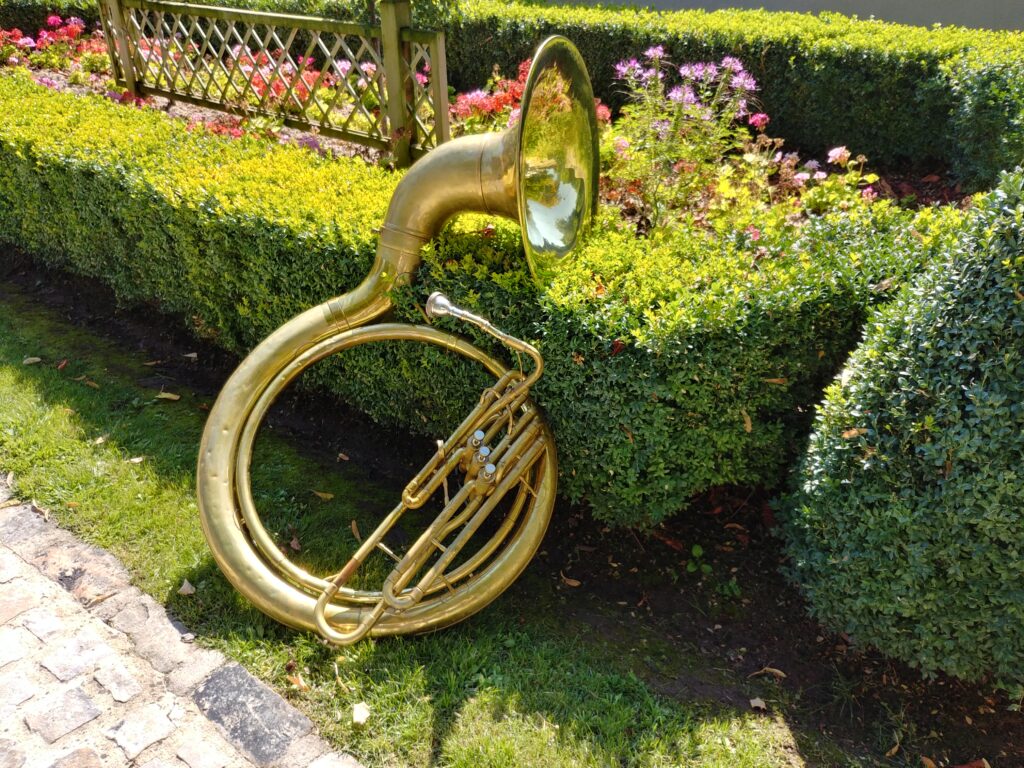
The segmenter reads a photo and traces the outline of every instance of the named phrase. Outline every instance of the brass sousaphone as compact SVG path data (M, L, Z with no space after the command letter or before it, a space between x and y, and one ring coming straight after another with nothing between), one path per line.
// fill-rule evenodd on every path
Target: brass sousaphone
M530 397L530 388L541 375L544 360L534 346L503 333L486 320L457 307L441 294L430 295L425 308L428 317L450 316L473 324L534 364L529 374L505 365L463 339L430 326L390 323L369 324L391 309L390 290L410 281L420 261L420 250L456 213L476 211L519 220L531 272L544 282L587 229L595 210L598 172L597 124L590 80L579 52L565 37L551 37L536 52L523 95L519 123L502 133L467 136L444 144L416 163L395 189L380 236L375 262L368 277L354 290L308 310L281 326L251 352L227 381L209 415L201 443L197 476L199 505L204 532L218 564L234 586L265 613L290 626L317 631L332 643L349 644L365 636L422 632L450 625L480 610L505 590L526 567L545 533L555 500L557 477L556 451L551 431ZM367 343L395 340L420 342L459 354L487 370L495 379L477 405L405 489L400 502L363 541L341 570L326 578L315 576L286 557L262 522L251 491L250 466L256 432L272 403L287 385L317 361ZM403 515L442 493L445 507L403 553L395 554L383 538ZM356 589L348 585L375 548L397 561L377 590Z

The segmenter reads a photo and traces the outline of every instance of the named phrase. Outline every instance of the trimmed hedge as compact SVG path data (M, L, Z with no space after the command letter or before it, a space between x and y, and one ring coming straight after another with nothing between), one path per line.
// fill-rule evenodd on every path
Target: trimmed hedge
M793 575L819 619L927 672L943 671L973 681L992 674L1003 686L1024 690L1024 390L1024 173L1007 174L982 207L971 232L962 238L961 253L951 261L937 263L871 321L864 342L853 354L843 376L829 388L798 476L798 488L786 502L783 528Z
M478 217L451 231L427 252L416 284L396 297L399 317L422 322L417 305L435 288L541 346L548 367L535 393L558 434L563 493L589 502L599 518L621 524L649 524L683 509L692 495L717 484L774 485L806 433L811 405L856 340L867 306L882 295L869 286L898 282L947 249L962 215L953 209L929 209L916 214L880 204L847 215L815 220L787 239L766 233L755 249L746 236L723 242L682 234L660 240L639 240L616 229L607 211L592 242L546 292L539 292L528 278L515 225L499 225L494 238L480 238ZM242 354L294 313L353 287L368 272L378 227L398 176L353 160L325 161L302 149L198 135L159 113L123 107L100 99L53 92L22 77L0 77L0 111L9 116L0 126L0 236L47 262L107 281L123 302L154 302L228 349ZM429 368L408 350L386 349L354 356L344 375L322 370L316 380L377 418L435 435L444 434L480 393L452 387L466 375Z
M528 5L497 0L464 0L454 12L454 0L413 3L414 22L426 26L443 26L447 32L448 71L452 85L461 90L477 89L490 77L495 64L510 74L548 34L564 33L580 47L592 75L596 95L615 107L622 103L624 89L614 79L614 63L638 55L651 45L664 44L670 61L680 63L739 55L763 88L759 98L772 119L772 133L813 154L843 143L882 167L905 166L932 170L936 164L948 167L971 188L990 188L999 171L1024 161L1024 37L1018 32L993 32L952 27L928 28L854 19L841 15L737 10L656 12L641 10ZM52 8L95 21L96 8L79 0L0 0L0 26L15 25L32 34ZM209 0L214 4L361 19L367 6L354 0Z

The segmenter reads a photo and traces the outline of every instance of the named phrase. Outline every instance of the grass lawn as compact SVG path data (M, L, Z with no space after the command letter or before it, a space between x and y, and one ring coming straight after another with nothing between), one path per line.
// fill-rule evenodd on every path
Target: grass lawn
M603 634L565 612L566 588L533 566L509 592L476 617L452 629L428 636L363 642L349 649L328 648L312 635L293 632L264 617L235 594L214 565L199 527L193 476L206 399L162 378L143 351L128 349L74 325L32 299L12 283L0 282L0 470L14 472L17 493L51 510L62 524L123 559L138 586L165 604L195 632L200 643L220 649L280 690L315 722L324 737L370 766L721 766L726 768L862 764L818 732L794 725L794 704L774 683L741 682L743 694L768 699L770 714L656 694L638 671L643 666L712 675L699 657L664 643L637 623L628 633ZM270 431L258 445L257 500L275 507L275 528L315 554L322 540L351 545L350 523L354 518L366 532L374 515L388 506L395 490L351 462L328 462ZM363 727L352 725L352 706L365 701L372 715ZM197 587L194 596L177 594L184 579ZM303 690L287 680L298 673L309 690ZM162 388L181 399L157 398ZM334 495L326 502L311 491Z

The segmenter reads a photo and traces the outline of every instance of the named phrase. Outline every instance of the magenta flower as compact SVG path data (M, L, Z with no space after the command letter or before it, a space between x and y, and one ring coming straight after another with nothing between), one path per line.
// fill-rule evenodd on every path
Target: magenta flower
M749 116L748 123L758 131L763 131L770 121L770 119L768 115L764 113L756 113Z
M422 87L426 86L428 83L428 79L426 75L421 72L415 72L415 78L418 84Z
M62 18L58 15L54 14L47 17L46 23L49 27L54 28L61 26L62 22Z
M850 151L844 146L838 146L829 151L827 161L831 164L835 164L845 168L851 156Z

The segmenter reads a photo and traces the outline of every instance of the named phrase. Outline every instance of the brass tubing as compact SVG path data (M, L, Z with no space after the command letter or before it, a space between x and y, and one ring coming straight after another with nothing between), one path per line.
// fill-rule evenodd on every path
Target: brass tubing
M424 590L414 590L408 595L400 597L395 592L401 592L428 558L440 535L440 530L455 511L456 503L454 498L424 532L386 578L381 589L383 601L396 610L403 610L417 604L424 596ZM471 513L481 505L483 498L475 495L465 506ZM468 484L461 489L468 495L473 486ZM463 495L460 491L456 498Z
M519 482L520 474L509 473L494 489L492 493L474 514L455 539L445 550L405 598L395 598L394 589L403 589L404 579L393 580L394 570L381 587L385 601L393 608L404 609L416 604L422 597L427 589L444 571L454 558L461 550L499 502L510 489L512 484ZM528 467L543 447L543 439L534 442L519 459Z

